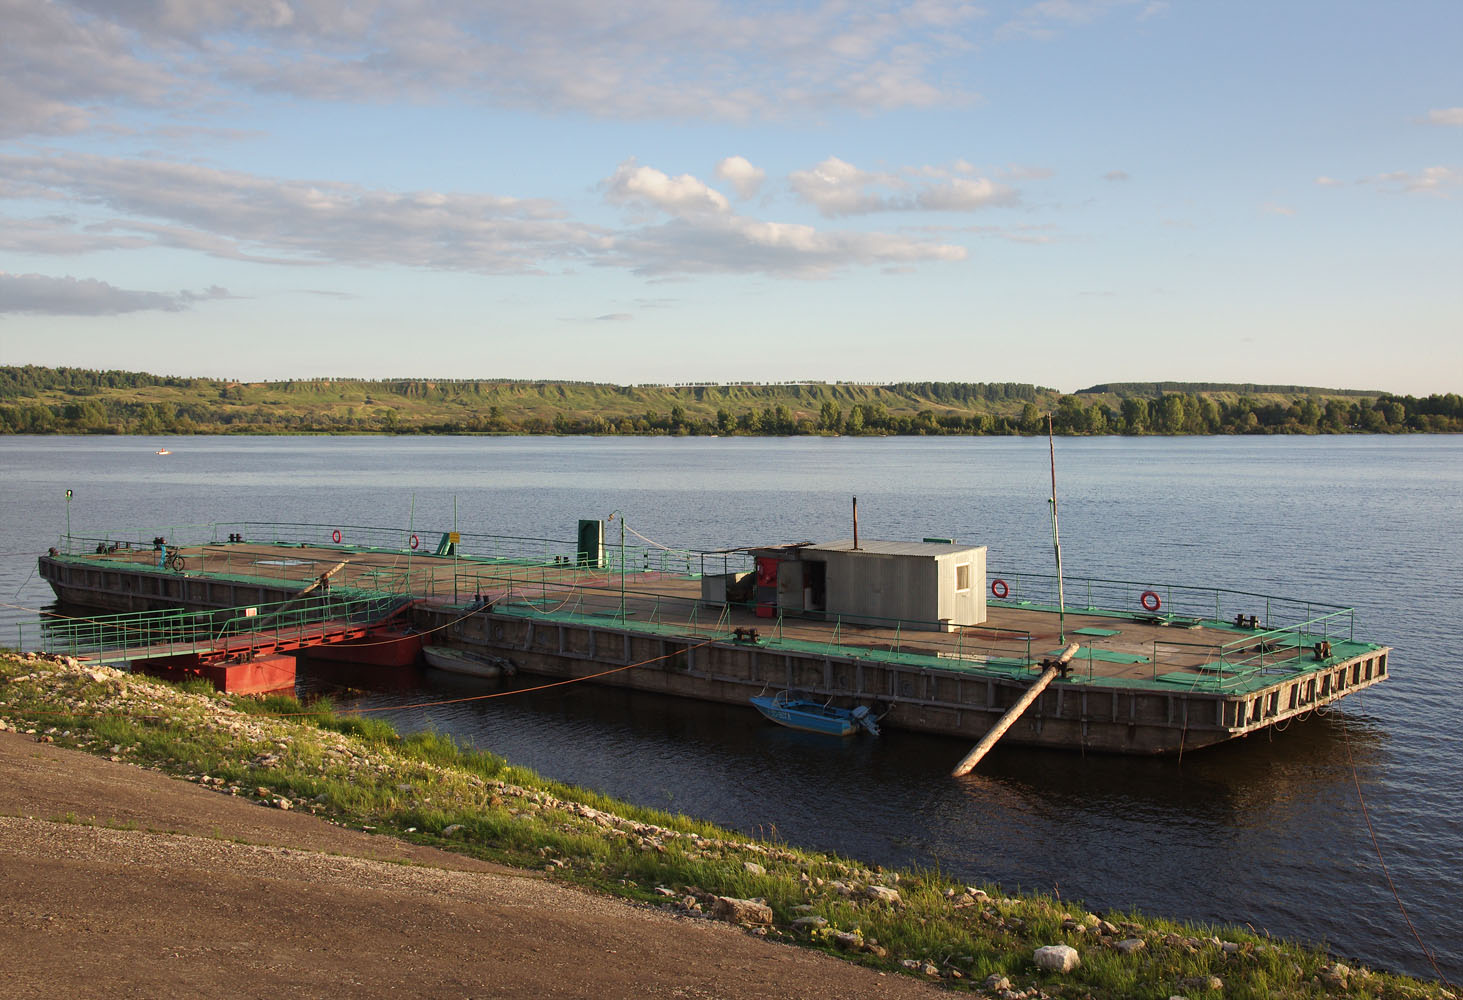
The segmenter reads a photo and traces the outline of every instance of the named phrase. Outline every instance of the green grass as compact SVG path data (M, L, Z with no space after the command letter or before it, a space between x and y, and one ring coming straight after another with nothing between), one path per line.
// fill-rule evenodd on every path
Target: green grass
M1018 989L1038 987L1049 996L1107 998L1217 997L1221 993L1180 986L1183 980L1212 974L1223 980L1225 998L1355 996L1397 998L1442 995L1437 987L1380 972L1353 976L1346 990L1327 988L1318 977L1334 960L1319 950L1275 942L1248 929L1187 925L1127 912L1106 914L1113 933L1078 904L1042 895L1008 898L994 885L975 895L937 870L878 871L856 861L734 832L667 811L622 803L598 793L549 781L486 750L459 745L448 735L430 731L402 737L381 720L339 713L324 699L305 705L290 697L244 698L221 695L197 683L180 688L130 676L101 682L57 664L0 657L0 719L58 743L144 765L270 803L279 800L337 822L524 868L552 868L549 876L644 903L681 908L689 895L699 910L709 910L716 895L765 900L775 916L768 937L822 950L887 971L906 973L904 962L931 963L952 990L978 986L992 973L1008 976ZM1081 953L1082 967L1064 978L1042 973L1031 962L1034 947L1069 943ZM866 898L871 883L898 888L898 906ZM828 925L817 932L793 930L791 921L806 914L822 916ZM1128 957L1111 947L1123 937L1140 937L1147 946ZM856 932L861 948L841 951L837 932ZM34 671L41 679L19 682L12 679Z

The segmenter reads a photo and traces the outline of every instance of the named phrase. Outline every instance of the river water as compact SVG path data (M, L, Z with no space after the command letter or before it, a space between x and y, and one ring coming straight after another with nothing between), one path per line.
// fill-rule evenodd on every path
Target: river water
M1142 760L999 747L970 778L950 780L947 770L969 748L955 740L894 732L840 743L767 725L752 710L585 687L386 714L399 728L435 727L557 779L741 829L886 864L935 866L961 878L1056 893L1092 907L1252 925L1384 968L1433 977L1386 878L1446 977L1463 978L1463 753L1463 647L1451 637L1463 616L1463 439L1448 437L1062 439L1057 446L1063 561L1068 575L1251 590L1356 606L1359 636L1393 646L1390 680L1288 730L1178 759ZM1035 439L41 438L0 438L0 643L15 644L20 622L53 599L34 573L35 557L67 530L68 509L75 534L164 533L168 525L253 521L407 527L427 535L457 523L462 531L571 539L577 520L624 510L629 527L666 546L697 548L848 537L851 496L858 495L863 538L947 537L988 546L991 570L1048 572L1052 563L1047 442ZM354 703L383 707L477 688L431 674L357 696Z

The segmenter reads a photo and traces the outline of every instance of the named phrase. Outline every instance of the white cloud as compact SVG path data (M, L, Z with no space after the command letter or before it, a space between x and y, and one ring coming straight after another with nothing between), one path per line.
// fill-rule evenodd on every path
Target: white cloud
M867 173L836 157L830 157L810 169L789 174L789 182L795 194L815 207L826 217L875 212L887 208L887 199L867 189L877 185L897 184L897 180L889 176Z
M46 238L58 242L66 233L77 245L71 250L100 249L119 244L185 248L221 258L299 264L330 262L364 265L383 264L489 273L522 273L552 261L580 256L603 235L600 230L565 220L561 209L547 201L474 194L385 191L339 183L280 180L191 165L74 154L46 156L0 156L0 176L83 206L102 219L80 227L54 226Z
M10 85L0 103L0 134L76 132L119 109L137 106L202 109L230 86L321 100L382 101L461 99L486 106L635 118L659 116L744 120L781 118L830 109L869 111L966 103L974 97L957 83L961 61L976 43L967 34L983 15L979 7L955 0L778 3L752 10L731 0L645 0L626 6L587 0L550 0L529 4L496 0L93 0L0 0L7 45L0 46L0 76Z
M1446 166L1430 166L1417 172L1397 171L1366 178L1366 182L1404 193L1449 197L1447 189L1463 183L1463 170Z
M1463 107L1451 107L1453 108L1431 109L1428 114L1428 121L1433 124L1452 126L1463 126Z
M104 18L91 17L62 2L37 3L30 0L0 0L0 25L4 25L0 49L0 119L0 137L30 134L73 134L95 125L99 106L113 102L141 106L158 107L176 87L179 74L155 66L132 52L131 33Z
M1293 207L1286 206L1273 202L1267 202L1261 205L1261 209L1264 213L1289 217L1296 215L1296 211Z
M720 161L715 168L716 176L730 184L742 199L749 199L756 195L766 176L764 169L756 167L742 156L731 156Z
M1321 175L1316 178L1314 183L1320 186L1344 186L1345 182L1325 175Z
M1022 9L1002 26L1000 34L1046 39L1054 37L1061 29L1085 25L1097 21L1116 9L1136 7L1143 0L1041 0ZM1135 15L1140 21L1163 13L1168 5L1161 0L1142 4Z
M864 171L836 157L829 157L811 169L790 173L788 182L796 195L816 208L825 218L893 211L971 211L990 206L1015 204L1020 198L1012 187L988 179L963 176L969 169L969 164L957 164L955 168L921 167L906 168L898 173L873 173Z
M1006 226L996 225L976 225L956 227L923 227L920 231L935 234L955 232L969 234L1021 244L1034 245L1044 245L1056 242L1063 238L1055 225L1050 223L1022 224Z
M942 183L927 186L916 195L915 204L918 209L936 211L971 211L993 205L1013 205L1018 199L1013 189L985 178L953 178Z
M616 237L603 263L628 268L635 273L651 277L704 273L759 273L782 277L823 278L856 265L888 266L928 261L960 261L968 255L963 247L889 234L818 230L806 225L762 221L734 216L681 219Z
M693 215L707 212L722 213L729 211L730 205L724 195L687 173L673 178L657 169L639 164L632 158L621 163L613 175L604 181L608 199L614 202L647 205L675 215Z
M1120 170L1113 170L1103 174L1103 179L1110 182L1124 182L1129 180L1130 176L1127 172Z
M101 316L143 311L180 311L199 301L232 297L225 289L215 286L200 292L183 291L175 294L122 289L97 279L0 272L0 314L20 314Z
M630 322L634 320L633 314L627 313L610 313L594 316L562 317L563 322L582 324L615 323Z
M668 223L614 230L571 220L551 201L444 192L399 192L339 183L276 179L191 165L61 153L48 156L0 156L0 177L6 178L5 190L72 204L82 211L0 225L0 248L57 254L161 247L185 249L218 258L285 265L393 266L490 274L520 274L585 263L662 277L670 274L749 273L794 277L821 276L852 267L964 259L964 248L922 238L879 233L833 232L734 215L724 197L689 174L676 177L626 160L604 184L607 198L673 216Z

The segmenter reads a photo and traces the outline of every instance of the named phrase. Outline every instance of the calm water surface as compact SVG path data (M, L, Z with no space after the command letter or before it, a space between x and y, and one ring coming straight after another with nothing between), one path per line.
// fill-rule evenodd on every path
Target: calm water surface
M1463 614L1463 441L1455 438L1070 439L1058 443L1064 566L1069 574L1256 590L1357 606L1360 635L1394 646L1390 681L1343 703L1343 710L1225 748L1155 761L1000 748L967 780L946 775L967 747L958 741L893 732L878 741L831 742L766 725L752 710L585 687L387 715L401 728L435 727L557 778L633 800L885 864L932 864L961 877L1059 893L1097 908L1135 908L1190 919L1243 922L1394 970L1432 975L1387 886L1381 862L1446 976L1463 979L1463 910L1455 903L1463 878L1463 655L1453 633ZM1051 562L1046 441L1019 439L702 439L0 438L0 601L0 642L52 596L34 574L35 557L66 531L66 488L75 533L164 531L167 525L237 520L451 528L454 508L461 531L571 538L576 519L625 510L631 527L668 546L705 547L846 537L853 494L866 538L948 537L989 546L991 569L1048 571ZM399 705L422 693L416 688L363 695L364 704ZM434 676L412 680L437 694L478 689ZM1363 800L1376 831L1381 861L1367 834Z

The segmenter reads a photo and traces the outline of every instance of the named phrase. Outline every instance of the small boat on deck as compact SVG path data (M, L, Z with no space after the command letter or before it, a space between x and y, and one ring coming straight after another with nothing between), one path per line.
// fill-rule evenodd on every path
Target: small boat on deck
M441 670L468 676L494 680L504 676L513 676L516 672L516 667L511 660L502 657L484 654L469 650L444 646L423 646L422 654L428 665Z
M749 699L752 705L768 719L793 729L843 737L851 735L861 726L873 735L880 735L877 721L866 705L850 709L835 707L825 702L820 702L801 692L784 690L771 697L758 695Z

